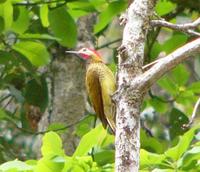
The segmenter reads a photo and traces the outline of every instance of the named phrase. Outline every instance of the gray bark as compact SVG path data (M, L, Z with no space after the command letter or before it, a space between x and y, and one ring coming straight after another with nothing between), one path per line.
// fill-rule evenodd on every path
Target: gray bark
M142 67L144 54L144 50L145 40L149 25L149 21L150 17L153 13L153 8L155 4L155 0L137 0L132 3L129 8L127 12L126 24L124 29L122 45L119 50L118 78L118 89L113 98L117 105L116 112L116 127L117 125L115 143L116 149L115 164L115 168L117 172L137 172L139 169L139 165L140 135L140 106L143 99L144 91L139 87L140 85L135 80L138 76L142 74Z
M140 108L144 95L152 85L166 73L189 57L199 52L200 52L200 38L186 44L165 57L147 65L149 67L142 66L144 54L144 48L146 36L148 30L150 17L153 13L153 8L155 4L156 0L137 0L132 3L127 12L126 24L124 29L122 46L119 49L118 79L118 88L116 92L113 96L113 98L117 106L116 126L116 133L115 144L116 148L115 165L116 172L135 172L139 171L139 161L140 139L139 135L140 133Z

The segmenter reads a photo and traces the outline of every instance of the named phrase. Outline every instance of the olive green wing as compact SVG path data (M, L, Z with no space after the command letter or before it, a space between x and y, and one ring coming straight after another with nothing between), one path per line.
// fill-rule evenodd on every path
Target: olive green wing
M115 121L115 108L113 103L111 97L115 91L116 89L116 84L114 76L111 70L106 66L104 68L104 72L106 72L102 75L105 77L100 78L100 80L102 96L104 111L104 113L106 117L108 123L114 133L115 133L116 126Z
M86 81L86 85L89 97L95 111L97 115L101 121L104 128L106 129L107 125L107 121L106 117L104 113L103 101L102 96L102 90L100 82L99 77L96 73L97 72L90 72L87 74Z

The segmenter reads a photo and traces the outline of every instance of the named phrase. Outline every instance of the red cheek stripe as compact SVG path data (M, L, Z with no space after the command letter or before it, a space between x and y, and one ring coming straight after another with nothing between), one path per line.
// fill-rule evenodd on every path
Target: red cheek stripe
M81 53L80 56L84 59L86 60L89 59L90 56L83 53Z

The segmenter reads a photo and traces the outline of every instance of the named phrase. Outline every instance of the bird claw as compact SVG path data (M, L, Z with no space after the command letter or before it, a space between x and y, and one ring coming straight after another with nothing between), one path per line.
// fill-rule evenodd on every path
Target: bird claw
M126 51L126 47L123 45L121 45L121 46L117 48L118 53L120 54L124 54Z
M120 23L120 25L124 26L127 22L127 13L123 13L120 17L119 19Z

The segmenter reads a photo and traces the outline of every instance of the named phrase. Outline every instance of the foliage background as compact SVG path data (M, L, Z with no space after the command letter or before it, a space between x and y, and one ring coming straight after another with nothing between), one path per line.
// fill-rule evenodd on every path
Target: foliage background
M93 130L94 116L88 113L80 122L75 123L76 131L72 134L81 138L80 143L73 155L69 156L62 148L62 142L58 135L67 131L68 125L63 122L51 124L46 131L37 131L37 125L43 113L51 110L49 107L51 99L48 82L51 76L48 69L51 63L68 49L76 47L78 38L77 21L80 17L95 13L98 19L93 28L93 34L96 39L95 48L100 51L112 70L116 71L117 58L116 48L120 45L122 28L118 24L117 18L128 6L129 2L125 0L74 0L44 1L34 0L30 1L14 0L0 0L0 105L0 128L1 132L0 139L0 170L5 171L65 171L69 170L76 171L113 171L114 165L114 138L110 135L99 125ZM193 110L194 105L200 94L200 60L199 56L178 66L156 83L145 98L142 109L141 118L142 125L148 128L148 132L141 130L141 171L200 171L199 159L200 153L199 117L197 117L191 129L183 129L182 125L188 122ZM151 28L147 37L145 52L145 64L162 57L195 38L183 33L159 27ZM155 9L158 16L153 16L152 18L162 17L173 23L181 23L190 22L199 17L200 2L195 0L159 0ZM41 148L42 158L35 160L37 150L32 149L35 137L40 134L45 134L43 138L43 144Z

